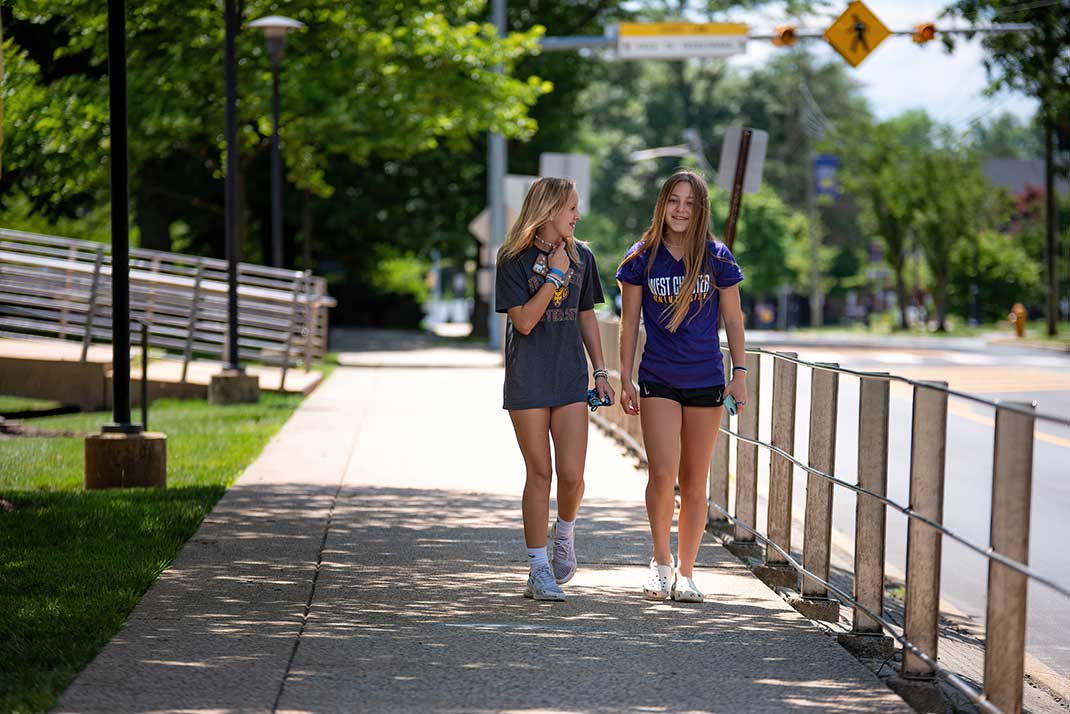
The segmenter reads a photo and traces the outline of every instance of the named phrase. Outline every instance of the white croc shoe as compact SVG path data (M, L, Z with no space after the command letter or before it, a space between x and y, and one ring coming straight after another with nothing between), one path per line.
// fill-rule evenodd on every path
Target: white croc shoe
M672 588L672 599L678 602L695 603L702 603L704 599L704 595L698 588L693 579L678 573Z
M652 558L649 565L647 575L643 583L643 597L650 600L664 600L670 596L675 573L675 558L670 565L660 565Z

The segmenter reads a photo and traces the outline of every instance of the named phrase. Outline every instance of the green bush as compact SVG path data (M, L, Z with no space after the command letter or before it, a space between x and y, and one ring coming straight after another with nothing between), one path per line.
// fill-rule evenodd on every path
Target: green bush
M971 286L976 283L978 287L982 322L1005 318L1012 306L1018 302L1028 305L1040 303L1044 297L1040 280L1041 265L1029 256L1020 241L1015 237L992 231L984 231L974 241L961 241L953 250L951 256L952 269L949 290L949 307L952 312L965 316L972 316Z

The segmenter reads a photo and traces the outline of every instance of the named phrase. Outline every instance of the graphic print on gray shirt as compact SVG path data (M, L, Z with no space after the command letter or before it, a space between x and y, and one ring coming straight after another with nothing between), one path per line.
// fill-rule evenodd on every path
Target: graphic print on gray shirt
M505 375L503 408L508 410L558 406L576 402L585 402L588 387L587 362L577 319L580 311L593 309L594 305L605 301L593 254L588 248L576 242L581 264L571 263L572 277L569 283L556 291L541 319L528 335L521 334L508 320L505 345ZM506 313L510 308L525 305L542 286L543 278L534 272L533 267L540 251L534 246L500 265L497 271L495 297L496 312Z

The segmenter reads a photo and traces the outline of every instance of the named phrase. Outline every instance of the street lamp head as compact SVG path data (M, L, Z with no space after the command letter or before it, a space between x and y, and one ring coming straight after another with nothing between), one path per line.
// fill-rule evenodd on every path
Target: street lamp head
M286 35L291 31L306 27L303 23L283 16L267 16L253 21L248 24L249 27L263 29L267 42L267 48L273 62L278 63L282 58Z

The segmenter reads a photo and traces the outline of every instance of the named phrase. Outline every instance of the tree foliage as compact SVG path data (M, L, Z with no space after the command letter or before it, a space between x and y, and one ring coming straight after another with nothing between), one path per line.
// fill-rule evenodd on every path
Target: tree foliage
M536 77L491 72L497 63L511 70L520 58L534 51L541 27L501 38L481 20L482 2L449 3L424 0L386 4L333 0L241 1L243 23L266 14L287 14L305 23L308 29L290 35L281 76L282 113L280 130L288 179L294 186L328 198L338 186L327 179L326 170L332 156L360 165L375 156L399 159L443 147L453 150L466 149L477 135L489 128L515 138L531 137L537 126L526 112L551 85ZM74 213L101 200L108 190L106 166L108 134L106 9L103 3L87 0L17 0L4 6L8 70L5 125L8 142L1 192L19 191L29 196L37 209L57 215ZM137 212L162 209L177 216L210 206L217 220L223 168L223 37L222 2L191 5L173 0L147 0L129 7L127 22L131 188ZM262 159L271 141L271 68L260 32L246 29L239 35L239 132L243 173Z

